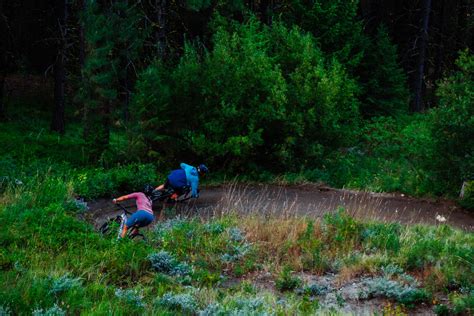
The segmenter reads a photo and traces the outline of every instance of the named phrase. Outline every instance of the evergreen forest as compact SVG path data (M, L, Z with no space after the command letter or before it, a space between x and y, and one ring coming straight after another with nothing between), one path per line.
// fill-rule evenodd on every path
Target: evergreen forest
M473 0L155 0L0 0L0 221L4 224L0 234L0 315L403 315L407 314L470 315L474 313L474 8ZM133 192L144 192L144 185L160 186L181 162L195 166L205 164L210 170L205 176L200 172L199 198L181 201L165 199L153 203L154 222L142 230L144 240L100 234L99 225L122 211L111 200ZM135 203L123 203L134 212Z

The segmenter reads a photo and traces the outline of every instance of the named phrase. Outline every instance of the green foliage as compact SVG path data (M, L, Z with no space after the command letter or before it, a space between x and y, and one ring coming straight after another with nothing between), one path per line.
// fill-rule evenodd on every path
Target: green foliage
M391 192L395 191L407 193L411 195L444 194L445 188L442 184L435 181L435 171L432 167L432 162L435 158L434 143L431 133L430 120L426 115L420 114L416 115L401 115L395 118L391 117L380 117L371 119L370 123L366 122L364 127L360 131L361 144L332 153L326 157L324 170L315 169L312 174L319 175L333 186L343 186L353 188L365 188L371 191L380 192Z
M465 207L470 209L474 209L474 180L470 181L466 181L466 183L464 189L464 195L460 201L460 204Z
M13 314L49 313L62 311L68 314L93 313L106 314L124 313L136 315L148 312L161 314L174 313L223 313L240 312L244 314L266 312L284 313L301 312L314 313L318 303L308 300L308 296L323 295L328 289L319 285L302 288L303 297L289 295L284 306L276 303L276 296L266 299L258 296L258 289L246 289L246 297L224 287L212 292L227 277L234 278L256 270L261 265L273 265L274 254L267 258L258 255L254 249L263 245L262 241L254 240L250 244L244 231L238 228L239 221L235 218L210 219L207 223L197 219L174 219L159 223L154 231L148 232L150 243L139 243L128 240L117 241L99 237L89 225L77 219L65 202L71 199L73 181L59 177L48 175L44 178L38 177L20 187L8 187L0 203L0 221L9 223L0 234L0 305L9 307ZM382 265L385 276L370 286L370 295L392 298L408 307L427 300L429 296L426 291L417 287L412 278L405 274L402 269L440 269L432 275L441 275L443 282L438 290L454 285L461 289L468 288L472 283L473 235L446 227L409 227L393 224L361 223L340 211L326 217L323 223L309 221L296 242L302 254L318 253L309 269L325 267L321 272L327 271L331 266L318 264L318 257L337 262L342 266L366 264L371 271L376 264ZM288 264L276 279L276 287L282 291L290 291L302 286L301 280L293 274ZM472 300L462 289L463 295L451 296L453 313L468 310ZM183 284L200 286L188 292ZM357 260L349 260L348 253L357 253ZM223 260L226 254L234 259ZM151 269L160 270L151 274Z
M87 199L91 199L99 197L110 197L129 192L141 191L145 184L157 184L156 174L157 175L155 167L150 164L129 164L108 169L100 168L79 170L73 174L74 178L74 190L76 194Z
M196 156L204 158L211 164L223 165L237 171L244 168L254 170L258 167L277 170L289 164L308 163L321 156L324 150L352 142L358 120L357 85L347 75L343 67L335 60L327 62L317 47L313 37L297 29L288 29L281 24L275 23L271 29L252 18L245 23L219 26L213 37L214 46L210 51L200 54L196 46L187 45L184 54L177 66L168 70L161 64L152 65L140 77L134 102L134 111L137 115L138 131L149 156L162 155L176 157ZM179 115L170 120L177 108Z
M85 26L85 38L88 50L84 66L82 70L82 79L80 88L76 97L78 101L84 104L84 137L88 154L92 161L102 158L102 155L109 145L110 127L112 120L112 112L118 99L120 80L126 79L128 68L138 58L148 31L140 26L144 16L138 12L136 6L128 5L128 1L116 1L111 5L105 4L101 5L95 1L88 1L83 18L83 22Z
M459 71L440 82L437 94L440 99L438 108L433 110L431 114L432 118L432 131L437 157L434 161L438 180L448 184L445 186L455 192L459 189L463 180L471 180L474 176L474 73L474 55L464 50L460 55L456 63L459 68Z
M454 293L449 296L449 299L453 306L451 312L456 315L461 314L461 315L465 313L469 314L473 312L474 310L474 292L471 288L471 291L467 293L461 294Z
M189 294L175 294L167 293L156 302L157 304L167 308L173 311L176 311L191 315L191 314L195 314L197 309L197 305L195 299Z
M211 5L211 1L209 0L186 0L186 5L187 3L188 8L194 11L199 11L207 8Z
M343 208L339 208L335 213L328 213L324 215L324 221L323 219L324 227L324 235L328 242L333 243L338 246L337 248L343 251L353 249L355 245L359 243L360 240L361 226L355 219L347 214Z
M124 290L119 288L115 290L115 296L119 298L122 301L127 304L129 304L135 308L143 308L146 306L145 305L143 301L143 295L139 290L133 289L128 289Z
M280 273L276 281L275 285L278 290L283 291L291 291L302 285L302 283L301 279L295 276L293 276L293 272L289 266L285 266Z
M468 234L462 237L462 233L452 230L446 226L440 226L435 229L431 229L421 226L416 226L407 230L403 239L401 249L398 260L404 268L413 269L425 269L430 266L435 266L440 267L444 277L444 285L453 284L468 286L473 283L474 280L470 272L473 263L474 253L472 234Z
M81 282L79 278L72 278L67 274L66 274L57 278L53 278L52 280L52 284L51 288L49 292L50 293L57 296L75 287L79 287L81 286Z
M445 304L440 304L435 306L434 310L437 315L470 315L474 310L474 294L471 289L471 292L466 294L454 293L449 296L449 301L451 306L443 305Z
M200 224L195 220L178 219L170 219L155 226L155 237L157 242L163 247L164 251L153 255L149 258L157 271L174 275L180 261L185 261L191 263L196 270L192 273L191 277L199 282L206 283L210 282L214 283L220 280L214 276L213 271L220 271L225 266L229 273L242 274L254 269L254 258L255 254L253 249L247 242L244 236L240 230L230 226L230 222L226 221L217 221L207 225Z
M361 67L361 79L364 89L361 111L365 117L369 117L387 115L395 115L408 112L408 87L406 75L398 64L396 47L391 41L386 28L383 25L378 28L377 33L365 55Z
M349 1L339 0L335 1L325 0L308 1L296 0L292 0L289 5L291 11L281 17L291 25L299 25L305 30L312 33L320 45L325 53L330 53L339 59L342 63L350 68L357 66L360 62L367 44L367 38L364 33L362 21L357 16L359 1Z
M430 296L425 290L417 288L415 284L404 284L397 281L392 280L385 278L376 278L368 281L367 280L368 294L375 297L380 296L389 298L394 299L400 303L409 307L413 307L422 302L426 302L430 297Z
M362 238L362 243L367 250L372 250L376 251L381 250L385 250L394 253L398 252L400 249L400 239L401 225L399 224L388 223L386 224L376 223L365 225L365 227L361 234Z

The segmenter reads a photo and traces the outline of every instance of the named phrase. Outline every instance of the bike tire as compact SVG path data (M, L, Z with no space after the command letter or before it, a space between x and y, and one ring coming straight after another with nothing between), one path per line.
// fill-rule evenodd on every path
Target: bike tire
M146 236L140 233L136 234L134 234L127 236L131 239L134 240L138 240L147 241L146 237L144 237Z
M101 235L106 236L112 234L113 232L111 228L112 227L114 223L119 223L120 218L118 217L114 218L110 218L99 227L99 233L100 231Z

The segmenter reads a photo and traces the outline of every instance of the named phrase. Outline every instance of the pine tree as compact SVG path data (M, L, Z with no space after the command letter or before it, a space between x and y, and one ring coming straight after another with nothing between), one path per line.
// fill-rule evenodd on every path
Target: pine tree
M89 150L89 154L92 159L98 159L108 146L110 130L110 116L112 105L117 100L117 89L118 59L113 55L115 37L116 33L114 28L115 24L111 16L111 7L99 6L95 1L89 1L84 17L85 21L85 39L88 50L83 71L83 79L80 97L84 104L84 138Z
M361 81L364 88L361 110L364 117L370 117L384 115L394 115L408 110L408 101L409 95L406 76L397 61L397 48L391 41L386 28L383 25L378 28L377 33L371 44L370 48L367 52L362 64Z
M148 32L139 28L142 17L137 13L137 7L129 6L126 1L117 1L110 5L106 4L100 5L93 1L88 1L84 15L85 37L87 49L83 71L82 84L77 98L84 103L84 136L91 159L98 159L107 148L109 143L109 137L113 111L117 106L119 93L124 89L126 94L130 93L131 80L129 69L140 56L140 52ZM128 103L128 96L124 101Z

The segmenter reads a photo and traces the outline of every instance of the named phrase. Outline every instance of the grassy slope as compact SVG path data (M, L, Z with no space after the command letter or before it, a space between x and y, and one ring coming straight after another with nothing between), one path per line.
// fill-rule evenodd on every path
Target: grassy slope
M149 233L150 242L146 243L101 238L88 224L76 219L75 214L80 211L71 198L75 183L45 174L25 185L7 188L0 201L0 222L9 223L1 233L0 276L0 305L7 306L16 313L28 313L35 309L50 309L56 304L63 310L100 314L110 312L140 314L145 311L151 313L188 309L194 311L214 308L227 309L252 308L252 300L259 299L257 309L287 313L317 309L316 301L307 300L314 294L302 291L300 295L293 294L294 288L305 288L289 271L306 271L310 273L338 272L341 281L362 274L381 276L388 266L397 271L390 278L402 282L399 276L408 272L417 277L424 289L413 287L401 287L392 291L367 289L369 295L383 295L409 306L428 299L440 291L462 293L451 296L463 304L472 303L473 266L474 250L474 235L443 226L435 227L414 226L406 227L395 224L360 223L341 212L317 222L294 218L237 217L231 213L204 223L194 220L173 220L163 223ZM224 279L241 277L257 271L270 271L281 290L287 290L288 305L280 306L274 294L260 293L250 284L245 282L230 289L217 287Z
M318 298L310 287L303 285L291 271L304 271L311 273L337 272L341 281L363 274L387 277L374 279L381 284L365 290L369 296L381 295L408 306L437 297L439 292L449 293L451 313L473 307L474 235L443 226L435 227L414 226L407 227L394 224L360 223L342 213L328 217L322 222L312 222L304 219L247 217L239 218L232 214L203 223L191 220L178 220L166 222L149 233L149 244L100 238L90 225L77 219L76 214L81 211L72 198L77 195L91 198L138 188L144 182L154 180L156 170L150 165L125 165L108 168L90 168L81 158L80 130L72 127L64 138L47 132L47 122L38 113L38 119L25 119L0 125L0 144L4 149L0 164L2 174L0 204L0 221L6 224L0 235L0 308L9 309L15 313L30 313L34 310L94 314L119 314L166 313L173 314L177 310L185 313L204 312L276 312L282 314L318 311ZM219 287L227 279L243 279L260 271L269 271L279 290L285 291L285 304L281 304L280 294L261 292L250 282L242 282L228 288ZM421 282L417 287L403 279L408 272ZM387 280L397 281L398 288ZM396 271L387 275L387 269ZM16 184L19 178L24 184Z

